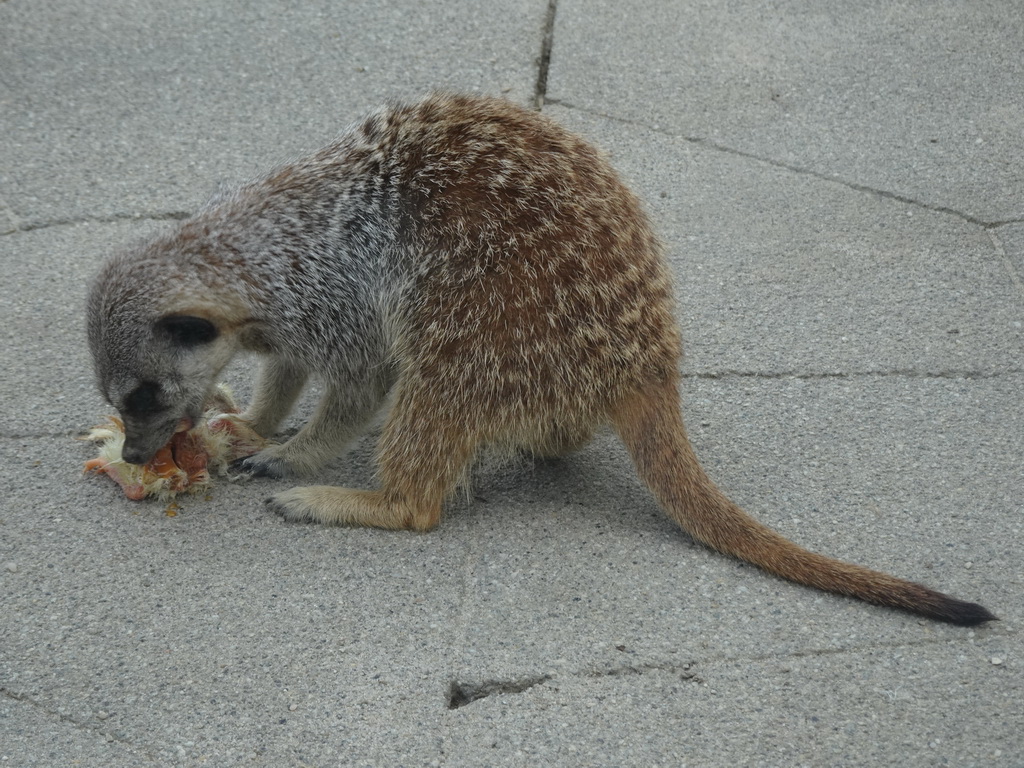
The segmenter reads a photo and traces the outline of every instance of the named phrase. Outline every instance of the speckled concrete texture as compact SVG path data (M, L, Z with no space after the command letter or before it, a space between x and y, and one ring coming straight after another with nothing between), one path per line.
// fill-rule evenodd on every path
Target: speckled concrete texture
M0 318L5 336L0 383L0 766L218 766L1019 766L1024 749L1024 569L1024 154L1024 13L1018 1L881 3L526 0L514 3L97 2L0 0L0 264ZM437 87L500 94L542 110L601 145L645 203L670 255L686 346L682 390L691 437L711 476L753 514L806 547L920 581L991 608L1002 621L971 630L952 627L792 585L696 545L659 512L610 431L568 459L479 467L470 496L452 501L438 530L426 535L283 524L262 503L287 481L217 482L208 497L184 498L170 516L166 504L127 502L110 481L80 474L93 449L75 438L110 411L95 391L82 321L85 287L104 255L181 217L218 186L322 144L374 104ZM372 432L315 480L364 487L373 484ZM226 377L242 401L249 395L254 360L237 360ZM287 429L298 427L315 402L315 391L302 400Z

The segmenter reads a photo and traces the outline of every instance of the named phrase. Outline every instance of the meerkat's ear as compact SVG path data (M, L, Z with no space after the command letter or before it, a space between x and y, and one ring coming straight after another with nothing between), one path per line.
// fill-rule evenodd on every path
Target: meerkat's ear
M219 334L217 327L210 321L201 317L189 315L171 315L161 318L156 325L158 332L165 334L177 345L183 347L194 347L212 342Z

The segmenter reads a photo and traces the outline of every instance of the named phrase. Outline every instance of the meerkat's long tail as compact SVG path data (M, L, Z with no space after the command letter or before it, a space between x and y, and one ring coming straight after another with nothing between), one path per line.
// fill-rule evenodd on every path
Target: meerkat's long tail
M915 583L824 556L803 549L751 517L724 495L704 472L687 437L680 412L675 381L651 387L626 401L611 416L614 425L633 457L639 473L666 512L696 539L715 549L758 566L771 573L795 582L966 627L997 619L983 606L953 598Z

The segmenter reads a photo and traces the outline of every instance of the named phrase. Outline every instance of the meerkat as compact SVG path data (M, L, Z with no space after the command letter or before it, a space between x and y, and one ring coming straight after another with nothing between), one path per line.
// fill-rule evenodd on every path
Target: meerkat
M294 436L240 461L237 469L252 476L306 475L341 453L379 411L387 410L377 448L378 490L317 486L287 489L267 501L286 520L426 531L438 525L443 506L484 446L558 456L584 445L599 426L611 424L630 453L640 476L666 513L696 540L794 582L966 626L995 619L987 609L898 578L807 551L752 518L727 498L704 472L684 431L678 391L681 347L668 264L643 208L595 147L542 115L499 99L437 93L413 103L395 103L371 113L322 150L220 194L175 228L110 258L99 273L88 297L88 335L100 391L125 422L124 460L145 464L179 427L197 421L221 371L240 349L265 357L245 418L261 436L273 436L311 375L320 379L325 392L309 422Z

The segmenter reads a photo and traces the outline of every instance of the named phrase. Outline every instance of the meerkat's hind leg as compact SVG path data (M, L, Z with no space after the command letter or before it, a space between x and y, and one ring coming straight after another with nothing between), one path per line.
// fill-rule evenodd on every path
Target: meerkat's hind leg
M394 530L406 529L424 531L434 528L440 520L444 500L455 488L468 460L468 456L456 472L449 457L431 454L432 461L413 461L419 466L400 478L384 474L382 490L372 491L329 486L309 486L292 488L267 499L268 507L287 521L376 527Z
M330 486L306 486L292 488L267 499L268 507L287 521L311 523L378 527L393 530L414 528L413 515L405 500L388 497L380 491L372 491ZM427 515L435 524L440 515L439 510L436 516Z
M267 501L271 509L289 521L370 526L391 529L430 530L439 523L443 503L465 477L479 442L477 438L448 415L448 410L433 400L429 403L400 390L385 424L378 447L378 471L381 487L377 492L325 486L297 487L276 495Z

